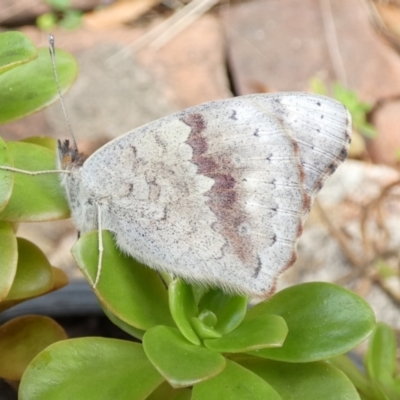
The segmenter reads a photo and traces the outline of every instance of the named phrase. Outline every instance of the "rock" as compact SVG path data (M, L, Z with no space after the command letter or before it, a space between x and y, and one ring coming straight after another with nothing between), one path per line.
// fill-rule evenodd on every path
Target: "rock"
M271 1L256 0L234 4L222 14L229 33L229 52L234 86L239 94L253 93L258 91L309 90L311 79L316 77L327 83L339 82L357 93L361 100L371 103L389 102L400 95L400 59L397 53L374 28L366 7L358 0L341 1L337 0ZM395 165L397 161L395 151L400 148L399 115L398 107L396 103L375 110L373 122L377 125L379 136L369 143L370 156L373 162Z

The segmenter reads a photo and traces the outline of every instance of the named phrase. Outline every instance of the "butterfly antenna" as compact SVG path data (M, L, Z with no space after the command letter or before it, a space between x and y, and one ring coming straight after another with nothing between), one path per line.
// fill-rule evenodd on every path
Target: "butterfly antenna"
M57 89L62 109L67 125L68 129L69 132L73 142L73 146L74 150L78 151L77 145L71 124L67 114L63 96L61 90L60 84L56 67L55 54L55 40L53 35L49 33L49 49L52 65L54 75L57 87Z

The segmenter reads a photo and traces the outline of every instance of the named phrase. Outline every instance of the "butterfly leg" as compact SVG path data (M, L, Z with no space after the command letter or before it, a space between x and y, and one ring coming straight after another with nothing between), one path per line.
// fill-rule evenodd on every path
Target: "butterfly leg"
M100 278L102 266L103 252L104 251L102 235L102 227L101 210L100 205L101 204L97 203L98 223L98 263L96 277L93 286L93 288L97 288L96 287Z

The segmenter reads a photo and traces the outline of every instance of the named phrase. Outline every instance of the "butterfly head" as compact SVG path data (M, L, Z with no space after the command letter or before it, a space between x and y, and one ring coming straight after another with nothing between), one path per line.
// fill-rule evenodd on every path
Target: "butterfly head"
M71 169L82 166L84 161L84 158L82 154L78 152L76 145L71 144L69 140L62 141L58 140L58 159L61 169Z

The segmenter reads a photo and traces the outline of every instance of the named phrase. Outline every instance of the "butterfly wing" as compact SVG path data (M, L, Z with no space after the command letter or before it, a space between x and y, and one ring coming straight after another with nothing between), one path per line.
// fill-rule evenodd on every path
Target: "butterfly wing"
M110 142L87 160L81 170L82 184L95 201L101 204L103 227L114 232L119 246L128 253L153 268L171 272L188 280L222 287L229 291L263 297L270 293L280 272L292 265L296 257L296 242L313 199L325 180L345 158L350 140L350 116L340 103L326 97L301 93L275 93L271 95L252 95L203 104L148 124Z

